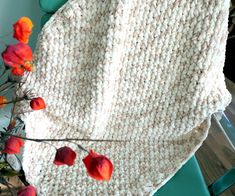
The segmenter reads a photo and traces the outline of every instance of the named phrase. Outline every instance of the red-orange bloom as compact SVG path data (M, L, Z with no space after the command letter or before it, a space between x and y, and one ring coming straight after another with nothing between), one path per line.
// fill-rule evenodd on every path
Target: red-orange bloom
M106 181L110 180L113 171L113 167L114 168L112 163L106 156L98 154L91 150L87 156L83 159L83 161L87 169L88 175L97 180L106 180Z
M18 44L11 45L10 44L2 54L2 56L4 63L5 63L13 68L22 68L28 71L32 70L28 67L32 67L31 63L30 65L30 60L31 62L33 58L33 54L31 49L28 45L21 43L16 43ZM18 70L16 71L21 73L23 73ZM20 75L22 74L17 74Z
M3 103L6 103L8 101L5 96L0 96L0 108L2 108L6 105Z
M33 98L30 102L30 107L34 110L40 110L46 108L46 105L43 99L44 98L38 97L37 98Z
M34 188L31 184L30 186L27 186L22 188L17 192L17 196L36 196L36 191L35 186Z
M20 41L20 42L24 43L28 43L29 39L30 36L32 32L33 24L31 20L27 17L21 17L13 26L14 32L13 37Z
M54 164L59 166L62 165L66 165L70 166L74 165L76 157L76 153L69 147L66 146L62 147L58 149L57 150L54 161Z
M24 74L25 69L19 66L20 67L14 67L11 71L12 74L16 76L23 76Z
M20 152L20 148L24 145L24 141L20 138L19 138L12 136L6 141L5 145L5 149L4 147L3 153L12 154L19 154Z

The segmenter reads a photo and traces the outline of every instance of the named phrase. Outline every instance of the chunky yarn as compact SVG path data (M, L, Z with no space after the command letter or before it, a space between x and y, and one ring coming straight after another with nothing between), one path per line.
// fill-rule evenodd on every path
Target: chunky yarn
M23 157L23 167L28 181L37 188L38 194L43 196L112 195L150 195L166 183L195 152L200 146L207 135L212 114L220 110L224 110L231 100L231 96L225 85L223 71L228 18L229 0L147 0L70 0L60 8L44 26L38 38L35 56L36 72L30 75L24 88L31 88L36 95L45 98L47 109L25 115L26 131L27 136L33 138L84 138L112 140L126 140L122 142L79 142L83 146L108 156L114 164L114 172L112 178L109 182L96 181L88 177L81 161L87 155L77 149L78 153L75 165L70 167L58 167L53 164L55 149L44 143L26 142ZM57 147L67 145L76 150L76 146L65 142L57 142Z

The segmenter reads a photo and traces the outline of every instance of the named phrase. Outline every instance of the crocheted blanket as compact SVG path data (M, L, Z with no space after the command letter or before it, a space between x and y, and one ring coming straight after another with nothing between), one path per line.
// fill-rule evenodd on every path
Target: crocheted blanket
M108 156L114 164L114 172L112 178L109 182L96 181L88 177L81 160L86 155L78 149L76 164L70 167L56 167L53 163L55 152L51 147L44 143L26 142L23 157L23 167L28 181L37 188L39 195L51 196L68 195L151 195L168 181L195 152L206 138L210 124L211 115L219 110L224 110L231 101L231 96L225 86L223 70L227 32L229 0L214 0L210 1L198 0L169 0L165 1L155 0L144 1L136 0L129 1L121 0L100 1L94 0L70 0L57 11L43 28L38 38L35 55L36 72L30 75L24 87L33 89L35 94L44 98L47 104L47 109L27 114L24 118L27 136L33 138L64 138L119 139L126 142L79 142L83 146ZM76 150L76 145L60 142L55 146L69 145Z

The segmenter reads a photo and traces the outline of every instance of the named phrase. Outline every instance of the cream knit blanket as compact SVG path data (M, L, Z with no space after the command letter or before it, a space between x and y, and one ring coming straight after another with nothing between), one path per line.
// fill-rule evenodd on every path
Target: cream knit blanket
M64 137L131 140L123 143L107 142L80 142L83 146L108 156L114 164L114 171L111 181L107 182L96 181L87 176L86 171L81 160L87 155L75 147L75 145L61 142L55 146L69 145L78 152L76 164L70 167L64 166L58 167L53 164L55 150L46 144L26 141L23 160L23 167L28 181L37 188L39 195L47 196L110 195L150 195L166 183L193 154L200 146L207 135L210 124L211 115L219 110L224 110L231 100L231 96L225 86L223 71L229 6L229 0L96 0L69 0L64 6L57 11L43 28L38 38L35 57L37 71L29 77L25 87L34 89L35 94L44 98L47 104L47 109L27 114L25 118L27 136L38 138L66 138Z

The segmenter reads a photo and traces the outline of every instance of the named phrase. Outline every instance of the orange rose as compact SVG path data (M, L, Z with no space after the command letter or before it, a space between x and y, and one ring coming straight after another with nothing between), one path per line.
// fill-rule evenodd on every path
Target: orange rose
M113 165L112 163L106 156L98 154L91 150L89 154L83 159L83 163L84 163L87 169L88 175L97 180L106 180L106 181L110 180L113 170Z
M6 105L3 103L6 103L8 101L5 96L0 96L0 108L2 108Z
M29 38L32 32L33 24L31 20L27 17L21 17L13 26L14 32L13 37L20 41L20 42L24 43L28 43Z
M30 103L30 107L34 110L40 110L46 108L46 105L43 99L44 98L38 97L37 98L33 98Z

